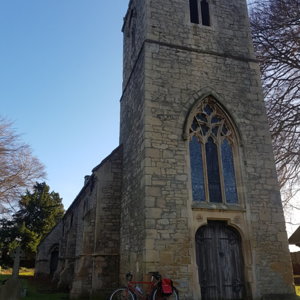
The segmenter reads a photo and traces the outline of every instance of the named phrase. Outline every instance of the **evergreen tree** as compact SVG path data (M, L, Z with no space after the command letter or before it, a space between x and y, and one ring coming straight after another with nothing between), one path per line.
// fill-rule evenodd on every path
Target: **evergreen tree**
M55 191L50 192L50 187L45 183L36 183L33 188L32 192L27 190L25 195L22 196L19 202L19 209L13 216L11 220L4 219L0 220L0 247L2 254L2 260L7 258L7 253L11 252L17 245L16 239L17 237L21 238L21 249L25 252L27 257L33 258L36 252L38 244L47 235L63 216L64 212L62 201L58 193L54 192Z
M13 260L11 256L10 255L14 249L18 246L17 243L16 239L19 233L19 231L14 221L5 219L1 219L0 222L0 265L3 266L11 266L13 262Z
M45 183L36 183L33 188L33 192L27 191L25 195L21 197L19 204L20 210L14 215L14 219L19 226L25 225L26 229L37 234L38 238L40 239L46 235L58 222L62 218L64 211L62 202L62 198L60 198L59 194L54 191L50 192L50 187Z

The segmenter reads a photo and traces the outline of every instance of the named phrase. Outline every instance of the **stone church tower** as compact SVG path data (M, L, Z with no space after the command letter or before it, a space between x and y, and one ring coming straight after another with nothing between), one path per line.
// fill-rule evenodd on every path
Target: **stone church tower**
M263 99L258 64L253 53L247 11L246 0L131 0L124 24L124 60L123 93L121 101L120 143L123 147L123 180L121 210L121 233L120 258L121 278L129 269L141 278L150 271L157 270L175 280L182 299L259 299L263 296L267 299L275 299L275 294L292 294L292 278L286 232Z
M159 271L162 275L173 279L182 300L234 299L273 300L293 299L292 271L282 208L260 80L259 67L253 52L248 20L246 0L131 0L124 22L124 59L123 92L121 100L120 145L94 169L62 220L40 244L36 261L36 275L49 276L61 287L69 289L71 298L81 299L85 296L106 294L123 282L125 273L132 271L137 281L146 278L149 271Z

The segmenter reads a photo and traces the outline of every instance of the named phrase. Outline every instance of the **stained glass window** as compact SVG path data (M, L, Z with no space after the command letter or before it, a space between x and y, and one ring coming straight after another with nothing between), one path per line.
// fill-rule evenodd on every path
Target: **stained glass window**
M219 167L217 147L212 138L210 137L205 145L206 151L206 158L207 168L208 180L209 196L210 202L222 202L221 192L220 179Z
M192 184L193 200L196 201L205 201L204 177L203 171L202 148L201 144L200 144L195 136L194 136L190 142L190 154L191 166L192 180Z
M223 172L225 189L226 201L228 203L238 203L236 186L235 173L233 161L233 155L231 146L228 141L229 140L225 139L222 144L222 151L221 149L222 156Z
M199 202L204 202L238 204L238 197L236 181L236 172L234 162L233 147L236 147L236 140L231 126L218 104L212 97L208 97L202 102L191 121L190 126L190 158L192 185L193 200Z

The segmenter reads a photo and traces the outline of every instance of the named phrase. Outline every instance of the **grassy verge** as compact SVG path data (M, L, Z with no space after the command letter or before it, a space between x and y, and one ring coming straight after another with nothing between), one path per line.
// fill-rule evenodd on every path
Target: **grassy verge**
M21 299L28 300L41 300L39 299L48 300L60 300L64 299L64 300L68 299L68 294L62 293L55 293L55 292L49 283L38 281L31 277L24 279L23 277L22 280L23 284L27 289L27 296Z
M31 274L33 273L31 272L20 273L21 274L25 274L20 276L21 282L22 282L22 286L27 289L26 297L23 297L22 300L64 300L68 299L68 294L64 293L56 293L53 286L52 286L51 282L48 282L34 279L34 278ZM11 276L9 273L7 274L0 274L0 281L2 281L10 278Z
M299 296L300 296L300 285L296 285L295 287L296 295Z
M33 276L34 274L34 269L26 268L22 268L24 267L20 268L19 273L20 276ZM12 270L11 268L7 269L2 269L0 266L0 275L10 275L12 274Z

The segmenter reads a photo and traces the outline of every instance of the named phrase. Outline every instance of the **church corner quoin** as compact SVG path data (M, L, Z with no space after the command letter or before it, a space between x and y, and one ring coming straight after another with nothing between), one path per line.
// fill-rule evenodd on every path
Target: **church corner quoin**
M149 271L159 271L162 275L173 279L182 299L293 299L291 262L270 137L261 88L259 67L254 55L249 28L246 0L229 1L225 0L131 0L122 30L124 34L123 93L121 100L120 145L86 179L85 185L59 224L40 244L36 262L36 271L39 276L51 276L59 287L69 289L72 298L108 293L122 283L127 272L132 271L137 280L146 279Z

